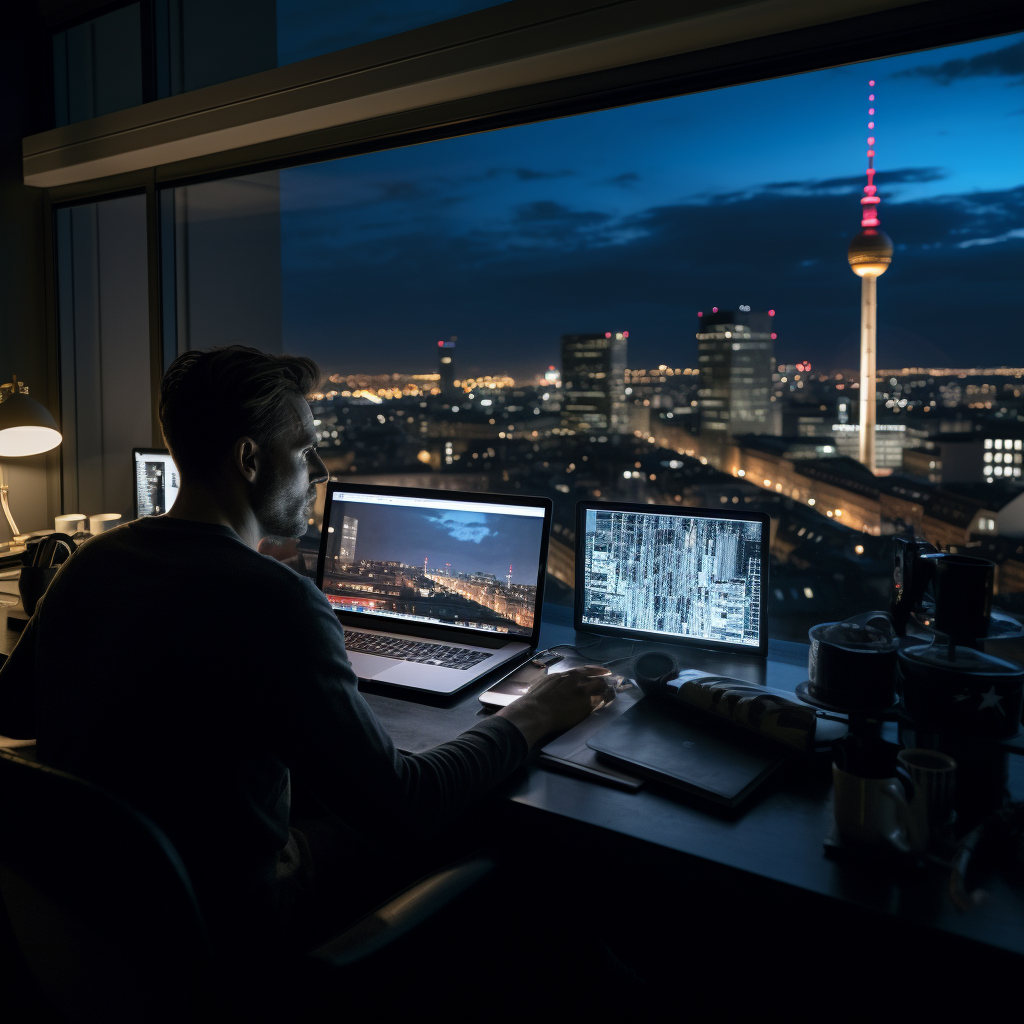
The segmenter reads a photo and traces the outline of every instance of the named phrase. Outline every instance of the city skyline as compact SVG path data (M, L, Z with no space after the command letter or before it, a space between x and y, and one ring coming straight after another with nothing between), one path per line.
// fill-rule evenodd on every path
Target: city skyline
M1024 262L1022 128L1024 120L1019 84L1024 72L1024 37L1016 35L788 78L281 171L285 348L314 355L331 371L433 370L428 346L457 333L463 371L504 370L520 376L557 361L560 334L612 329L630 331L630 365L695 365L695 312L712 302L723 308L776 308L777 362L805 359L832 369L857 365L858 305L841 258L852 236L850 207L861 186L864 81L878 76L885 140L876 178L899 251L879 312L879 365L955 364L980 311L995 320L1017 321L1024 310L1017 286ZM1012 332L985 332L986 364L1016 363ZM383 294L399 279L406 300L398 304ZM616 145L587 148L589 137L613 138Z

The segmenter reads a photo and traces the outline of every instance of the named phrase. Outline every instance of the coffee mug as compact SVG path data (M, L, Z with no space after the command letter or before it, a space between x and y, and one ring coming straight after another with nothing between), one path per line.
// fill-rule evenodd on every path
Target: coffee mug
M87 518L83 513L69 513L56 516L54 522L54 528L55 532L66 534L71 536L85 529Z
M833 765L834 797L834 811L836 827L843 838L862 845L889 848L905 854L911 850L907 829L909 813L908 788L899 777L872 778L853 775Z
M114 528L119 525L122 518L121 513L100 513L89 516L89 532L93 537Z
M902 750L898 755L898 760L911 777L915 791L910 802L907 824L908 840L912 849L919 852L930 848L938 852L949 848L952 838L952 826L955 819L954 805L956 792L956 761L947 754L934 750L914 748Z

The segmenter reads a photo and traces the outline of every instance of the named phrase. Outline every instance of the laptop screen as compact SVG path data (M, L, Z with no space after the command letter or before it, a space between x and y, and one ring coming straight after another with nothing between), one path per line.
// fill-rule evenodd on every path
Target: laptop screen
M589 508L585 510L582 577L582 623L597 626L757 648L761 641L762 522L739 519Z
M160 515L170 510L177 496L180 484L178 471L169 453L159 450L133 449L136 502L136 513L138 517Z
M327 532L324 554L322 589L336 611L529 637L533 630L537 604L537 588L545 522L545 505L517 505L337 490L325 509L324 528Z

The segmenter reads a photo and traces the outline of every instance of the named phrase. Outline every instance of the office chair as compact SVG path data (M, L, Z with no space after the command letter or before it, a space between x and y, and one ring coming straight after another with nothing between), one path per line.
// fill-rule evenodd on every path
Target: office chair
M68 1021L181 1021L197 1015L197 1007L229 1006L238 1011L245 987L235 968L227 970L213 956L189 877L174 847L152 822L112 794L73 776L0 749L0 892L18 946L44 998ZM258 997L264 1009L286 1004L295 994L279 991L293 979L346 993L346 1002L358 990L360 979L423 924L466 900L495 868L490 858L475 857L433 874L403 892L316 949L265 972L256 964L250 977L273 978L279 990L271 993L263 984Z

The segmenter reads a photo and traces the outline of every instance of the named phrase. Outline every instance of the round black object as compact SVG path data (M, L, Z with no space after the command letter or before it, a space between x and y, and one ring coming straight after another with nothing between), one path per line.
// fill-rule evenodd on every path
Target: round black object
M957 647L951 657L945 642L913 645L900 650L898 660L904 707L917 728L952 735L992 738L1010 738L1018 733L1024 708L1024 667L967 647Z
M665 682L676 670L675 661L669 656L659 652L648 652L636 658L633 668L633 675L640 688L646 693L650 689L655 689Z
M808 659L809 679L804 696L811 698L810 702L836 709L855 711L879 711L891 708L896 702L896 655L899 645L890 621L881 613L864 622L865 616L857 616L861 621L851 620L818 624L809 631L810 648ZM877 628L868 622L878 622Z
M19 591L25 613L29 616L33 615L37 604L59 569L59 564L50 567L34 566L25 566L20 570L19 585Z

